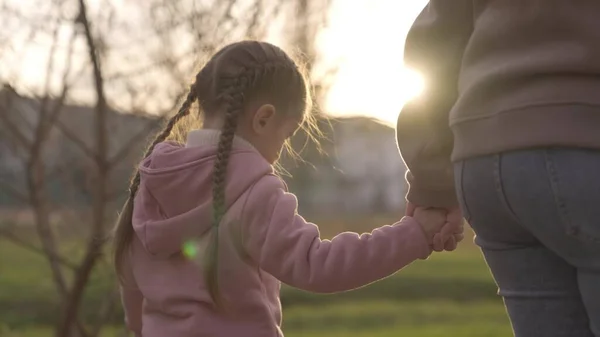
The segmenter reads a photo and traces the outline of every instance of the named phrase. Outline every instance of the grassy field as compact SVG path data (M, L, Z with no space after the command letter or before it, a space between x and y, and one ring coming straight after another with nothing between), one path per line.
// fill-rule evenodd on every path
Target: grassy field
M468 237L457 252L436 254L426 261L419 261L391 277L356 291L333 295L315 295L285 287L282 292L282 300L284 308L284 331L287 337L339 336L356 337L410 336L425 337L459 336L466 337L506 337L511 335L508 321L492 280L479 252ZM52 335L49 326L56 317L56 294L45 262L40 256L0 239L0 337L48 337ZM112 277L109 271L101 269L93 275L93 281L87 292L82 315L86 320L93 320L95 311L91 311L112 286ZM103 337L121 336L119 326L104 330ZM65 254L73 254L75 247L63 247ZM118 324L120 318L116 316L114 324Z
M311 337L320 336L343 337L395 337L399 336L436 337L458 336L467 337L505 337L511 335L504 314L503 308L494 302L474 302L466 304L435 301L426 301L418 303L399 303L391 301L362 301L362 302L343 304L333 304L315 307L311 306L294 307L285 311L284 331L287 337ZM0 331L1 337L48 337L52 336L50 328L37 326L30 326L19 329ZM121 337L120 330L115 328L105 329L101 337Z

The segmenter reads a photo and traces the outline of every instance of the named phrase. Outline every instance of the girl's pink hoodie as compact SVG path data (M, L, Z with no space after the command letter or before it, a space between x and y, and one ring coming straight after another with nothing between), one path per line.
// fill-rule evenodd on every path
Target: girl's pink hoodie
M140 164L141 182L134 204L133 226L136 233L125 262L125 281L121 290L127 325L139 337L162 337L241 336L252 337L283 336L281 329L280 281L294 287L318 293L340 292L357 288L388 276L417 259L426 259L431 252L423 231L414 219L407 217L392 225L378 228L369 234L343 233L330 240L321 240L317 226L304 220L297 212L297 201L294 195L287 192L285 184L274 174L273 167L245 140L235 137L226 180L226 204L228 211L219 228L220 240L218 280L226 311L215 312L204 282L202 264L182 256L182 245L190 240L197 243L200 258L212 228L211 183L219 131L213 130L195 130L190 132L185 146L167 142L157 145L153 153Z

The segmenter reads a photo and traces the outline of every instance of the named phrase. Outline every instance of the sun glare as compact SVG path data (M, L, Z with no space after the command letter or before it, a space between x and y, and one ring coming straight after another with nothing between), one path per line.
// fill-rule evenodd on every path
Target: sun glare
M371 72L349 71L340 73L335 84L331 89L328 96L328 106L327 111L335 115L365 115L376 118L390 125L395 125L399 113L406 102L419 96L424 90L426 85L423 76L416 71L403 67L401 64L395 67L390 67L383 77L380 72Z
M404 100L408 101L417 97L421 95L425 88L425 82L423 76L418 72L408 68L404 68L402 79L402 89L404 96Z
M407 101L421 95L426 85L423 77L417 72L403 65L404 41L412 23L425 4L425 0L399 1L379 0L351 2L336 0L332 9L330 26L321 35L320 46L331 64L335 65L337 72L327 97L326 110L333 115L364 115L376 118L390 125L394 125L401 108ZM356 17L361 17L366 24L356 25Z

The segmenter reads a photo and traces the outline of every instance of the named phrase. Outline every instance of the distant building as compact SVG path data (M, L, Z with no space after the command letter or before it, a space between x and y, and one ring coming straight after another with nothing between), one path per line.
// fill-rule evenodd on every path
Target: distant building
M305 165L301 168L308 171L311 183L300 186L292 183L296 192L302 195L301 209L314 213L323 214L339 212L346 214L369 214L394 212L403 210L406 187L404 180L406 169L397 149L394 129L368 118L355 117L331 119L331 129L329 133L332 141L325 144L329 158L323 158L312 161L316 168Z

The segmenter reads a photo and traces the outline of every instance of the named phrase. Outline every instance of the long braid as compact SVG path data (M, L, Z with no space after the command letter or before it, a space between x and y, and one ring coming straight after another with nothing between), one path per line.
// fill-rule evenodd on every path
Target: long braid
M225 107L226 105L224 124L221 131L213 173L213 229L212 238L206 255L205 268L205 281L211 297L217 308L221 307L222 303L219 293L218 278L218 254L219 232L219 225L226 212L225 191L225 185L228 165L232 146L238 121L243 109L244 103L244 94L250 81L246 74L242 74L239 78L235 79L231 85L226 89L222 97Z
M133 238L134 232L132 224L133 210L133 201L139 187L141 176L138 168L131 182L129 189L129 195L123 207L116 224L113 232L114 242L114 262L117 274L122 279L121 274L122 257L126 249ZM170 134L175 125L184 117L188 115L191 107L197 98L196 85L192 84L187 95L178 112L170 119L161 133L159 133L144 154L144 158L148 157L152 152L156 145L164 141Z
M225 188L227 171L232 146L238 121L244 107L245 99L245 91L250 87L256 87L263 79L274 76L281 71L291 70L298 71L286 62L269 62L261 65L243 69L239 76L231 81L224 81L224 87L220 88L223 94L217 96L226 108L224 122L221 132L213 172L213 230L211 239L205 255L205 283L211 297L217 309L221 309L224 305L219 293L218 276L218 258L219 226L226 212Z

